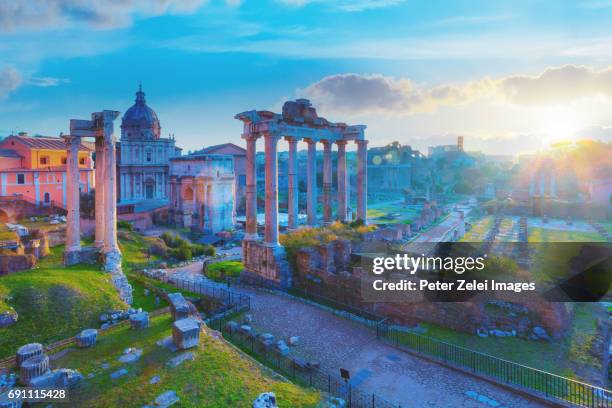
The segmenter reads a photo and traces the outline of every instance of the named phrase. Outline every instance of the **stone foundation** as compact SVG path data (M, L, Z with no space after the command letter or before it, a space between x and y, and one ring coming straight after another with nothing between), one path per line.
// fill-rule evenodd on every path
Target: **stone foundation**
M292 278L284 247L280 245L274 246L268 246L261 241L243 240L243 258L245 269L241 276L242 279L256 283L260 283L282 289L289 289L292 285Z

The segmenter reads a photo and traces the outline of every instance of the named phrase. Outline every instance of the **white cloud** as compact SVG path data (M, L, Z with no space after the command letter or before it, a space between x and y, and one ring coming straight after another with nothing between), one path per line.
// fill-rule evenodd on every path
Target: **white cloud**
M496 79L486 78L460 85L447 84L430 87L418 86L409 79L389 77L377 74L357 74L351 73L328 76L297 92L302 96L310 98L319 106L327 110L351 114L382 113L397 115L406 115L423 112L432 112L443 106L455 106L469 103L483 98L493 98L521 106L544 106L568 104L589 97L604 97L612 99L612 67L600 70L582 66L567 65L559 67L549 67L536 76L520 75L513 75Z
M319 4L323 4L333 9L349 12L358 12L366 10L384 8L398 5L405 2L407 0L335 0L331 1L327 0L277 0L283 5L295 7L302 7L307 5L316 3Z
M59 0L0 0L0 31L8 32L24 29L31 29L35 30L70 26L74 24L80 24L99 29L105 29L129 26L135 16L149 17L168 13L173 14L193 12L203 4L205 0Z
M0 99L3 99L7 97L9 93L10 93L19 87L23 82L22 76L15 68L10 66L5 66L7 67L0 68Z

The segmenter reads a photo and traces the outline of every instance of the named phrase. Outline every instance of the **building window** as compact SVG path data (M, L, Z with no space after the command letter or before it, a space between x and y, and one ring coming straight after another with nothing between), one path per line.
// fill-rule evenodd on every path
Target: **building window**
M146 160L147 162L151 162L152 160L152 153L151 151L147 151L146 154Z
M244 174L242 174L238 176L238 185L242 187L242 186L246 186L246 175Z
M50 203L50 195L47 191L45 194L44 192L44 202L46 203Z
M25 184L25 174L17 174L17 184L21 185Z
M65 157L61 157L61 163L62 165L66 165L67 163L67 158Z
M81 165L85 165L86 161L85 158L80 158L79 160L79 164Z
M48 165L49 163L49 158L46 156L42 156L44 157L40 157L40 164L43 165Z

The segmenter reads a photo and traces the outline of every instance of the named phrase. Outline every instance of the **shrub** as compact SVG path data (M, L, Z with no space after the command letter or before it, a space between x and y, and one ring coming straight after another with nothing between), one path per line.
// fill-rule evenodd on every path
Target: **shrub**
M120 221L117 221L117 228L129 231L133 231L133 226L130 222L122 220L118 220Z
M190 260L194 257L193 256L191 249L192 248L188 245L181 245L181 246L171 249L170 252L172 256L173 257L181 261L185 261Z

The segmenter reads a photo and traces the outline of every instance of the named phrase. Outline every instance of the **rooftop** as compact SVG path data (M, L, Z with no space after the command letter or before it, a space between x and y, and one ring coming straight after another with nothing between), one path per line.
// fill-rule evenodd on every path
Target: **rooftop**
M18 142L24 145L33 149L56 150L66 150L67 146L65 141L59 137L35 136L33 137L21 135L9 135L3 142L13 141ZM92 149L87 146L83 143L79 147L79 151L92 151Z

